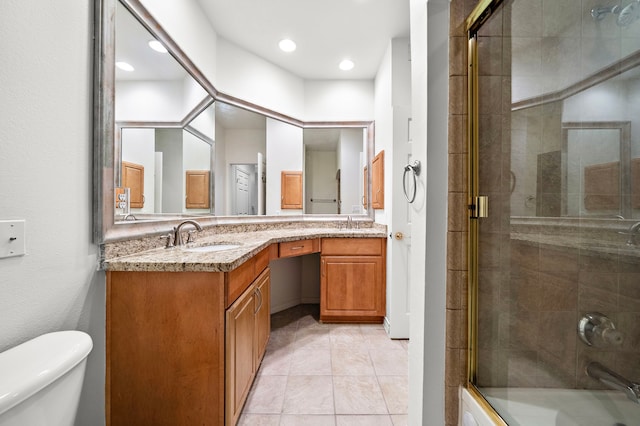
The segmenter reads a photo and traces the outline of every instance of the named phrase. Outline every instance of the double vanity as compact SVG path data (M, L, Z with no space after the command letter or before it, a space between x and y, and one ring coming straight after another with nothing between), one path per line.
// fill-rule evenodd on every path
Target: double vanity
M272 286L279 286L270 277L270 263L279 259L320 253L320 320L324 322L382 322L385 314L386 276L386 229L370 222L365 227L340 229L326 224L289 227L285 224L248 227L219 232L206 227L196 242L176 247L146 249L132 254L130 248L107 247L104 265L107 272L107 357L106 401L107 425L143 424L192 425L236 425L265 351L270 333L270 295Z

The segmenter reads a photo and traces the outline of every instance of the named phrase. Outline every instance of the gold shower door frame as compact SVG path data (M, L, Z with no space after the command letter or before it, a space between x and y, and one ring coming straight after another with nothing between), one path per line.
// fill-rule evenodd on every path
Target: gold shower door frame
M478 212L480 208L478 201L481 195L479 191L479 107L478 74L478 47L477 32L482 25L501 4L503 0L480 0L466 20L466 28L468 35L468 91L467 95L468 113L468 183L468 203L469 209L468 230L468 275L469 279L468 310L468 347L467 372L467 389L496 425L509 426L488 402L475 385L477 377L478 367L477 359L478 347L478 250L479 241Z

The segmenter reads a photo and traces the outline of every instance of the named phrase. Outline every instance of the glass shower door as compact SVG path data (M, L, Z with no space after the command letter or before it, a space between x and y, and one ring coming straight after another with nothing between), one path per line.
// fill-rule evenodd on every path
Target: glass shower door
M472 218L470 228L473 317L471 381L508 424L527 425L565 424L587 425L640 424L640 405L630 401L640 397L640 390L633 386L640 381L640 23L640 3L634 0L601 5L594 1L562 0L513 0L501 2L479 2L490 7L470 20L470 141L470 204L477 207L476 196L488 196L488 217Z

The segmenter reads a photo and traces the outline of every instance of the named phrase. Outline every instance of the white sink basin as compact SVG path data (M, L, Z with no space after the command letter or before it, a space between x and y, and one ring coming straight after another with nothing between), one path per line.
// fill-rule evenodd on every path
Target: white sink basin
M196 247L185 247L181 250L189 252L198 252L202 253L215 252L235 249L241 246L238 244L214 244L210 245Z

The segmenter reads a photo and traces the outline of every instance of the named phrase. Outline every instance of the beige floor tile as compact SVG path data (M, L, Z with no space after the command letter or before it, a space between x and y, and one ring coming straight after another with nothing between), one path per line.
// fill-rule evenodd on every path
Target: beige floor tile
M375 376L333 376L336 414L388 414L387 408L382 393Z
M405 374L404 376L378 376L378 382L382 391L388 410L390 414L408 414L408 378Z
M336 418L336 425L339 426L392 426L392 422L390 416L386 415L337 415Z
M294 344L296 350L301 349L326 349L330 347L329 329L320 329L308 328L306 329L298 329L296 336L296 340Z
M397 349L371 349L370 354L377 376L395 376L408 375L408 353L404 350L395 348Z
M283 414L335 414L332 376L289 376L284 398Z
M276 350L272 351L267 351L263 359L258 372L259 375L276 376L287 376L290 372L293 353L292 350Z
M367 350L357 346L353 347L344 346L340 346L337 348L332 348L331 353L331 365L333 375L346 375L365 376L369 375L374 376L375 372L369 354Z
M309 375L313 376L320 375L332 375L331 353L327 347L310 348L304 347L304 348L295 350L291 358L291 364L290 375Z
M318 322L319 305L300 305L272 316L272 332L266 353L238 425L330 426L339 425L407 425L407 384L408 363L407 356L408 340L390 340L381 324L322 324Z
M393 426L408 426L408 415L391 415L391 419L393 424Z
M252 414L280 414L282 410L287 380L287 376L258 376L255 380L244 407L243 413Z
M238 426L278 426L281 424L280 415L274 415L252 414L243 414L240 418L238 422Z
M334 415L282 415L280 426L335 426L336 424Z

